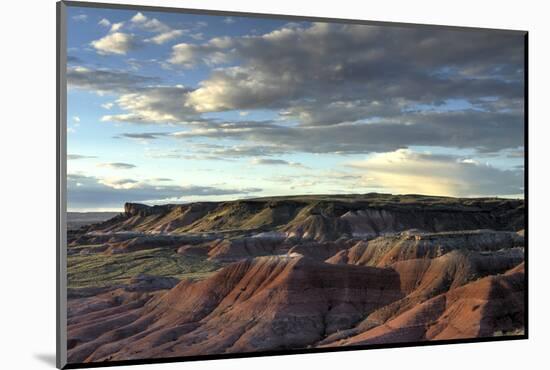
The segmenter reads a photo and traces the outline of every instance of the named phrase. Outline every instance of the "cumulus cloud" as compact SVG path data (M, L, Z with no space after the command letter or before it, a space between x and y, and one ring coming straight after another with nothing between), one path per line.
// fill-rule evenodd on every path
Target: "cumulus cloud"
M177 40L166 60L123 59L130 67L162 64L176 76L193 73L193 86L180 86L177 79L163 72L163 80L122 71L69 66L67 73L69 87L114 95L101 107L115 110L105 111L101 121L176 126L177 133L156 128L118 134L116 138L137 140L180 139L183 150L147 153L147 157L198 160L235 160L246 157L248 162L259 166L304 167L300 164L282 159L293 153L370 154L367 160L347 164L346 169L354 173L316 173L317 177L293 180L293 186L313 187L322 182L324 189L355 189L359 183L393 192L416 192L455 195L521 194L522 168L506 171L486 165L483 159L492 156L520 163L524 145L523 62L523 35L511 32L447 30L301 22L287 25L261 35L251 32L241 36L220 36L202 41L199 22L188 29L175 29L146 13L139 12L123 22L112 24L107 18L99 22L107 35L90 43L99 54L125 55L139 46L151 47ZM91 179L91 188L124 192L151 191L161 180L140 181L129 179ZM453 149L471 149L472 157L462 158L413 152L417 146ZM165 199L172 197L170 187L163 187ZM266 111L265 120L257 121ZM200 68L198 72L184 70ZM238 117L233 122L226 117Z
M147 42L151 42L159 45L175 39L185 34L184 30L174 30L171 27L155 18L149 18L139 11L132 17L128 23L123 21L116 23L112 23L108 20L104 18L98 22L99 24L106 27L110 27L109 33L102 38L91 42L91 46L95 48L98 53L104 55L108 54L125 55L130 51L135 49L141 45L138 38L134 34L128 33L128 30L141 30L158 34L143 41ZM125 32L122 31L124 27Z
M114 23L112 24L110 29L109 32L114 33L114 32L118 32L124 26L124 22L117 22L119 23Z
M126 113L106 116L102 120L141 123L179 123L200 122L202 113L230 110L276 109L283 120L297 122L298 126L273 123L229 122L194 124L191 128L175 135L183 138L202 137L244 140L256 140L261 143L274 143L290 151L349 153L384 152L416 145L444 146L492 151L521 146L523 138L522 69L521 52L522 44L520 36L496 33L466 33L455 31L428 32L424 30L406 30L364 26L314 24L310 26L289 26L260 36L218 37L201 44L179 44L174 46L170 61L188 68L201 63L214 65L236 60L240 65L215 69L197 88L153 87L122 95L117 102ZM452 109L452 101L462 100L466 108ZM145 21L140 15L139 22Z
M168 32L172 29L169 26L155 18L150 18L146 16L142 13L138 12L131 18L131 22L138 27L151 32L155 32L162 33Z
M197 119L194 108L185 107L184 102L190 89L178 85L176 86L153 86L140 89L135 92L122 94L116 101L117 105L129 113L102 116L102 121L126 122L137 123L178 123L190 121Z
M211 66L228 62L232 59L229 55L230 51L223 50L220 46L229 46L232 44L232 40L228 37L213 38L207 43L202 45L183 43L173 46L173 52L169 60L170 63L182 66L186 68L191 68L200 63L203 63Z
M395 116L420 104L439 104L450 99L464 99L479 103L478 98L494 96L512 100L520 105L523 92L522 35L490 32L439 31L382 27L376 26L316 23L309 26L289 26L258 36L249 35L242 37L219 37L202 44L181 43L173 47L170 62L189 69L199 64L222 65L190 95L188 104L203 112L243 109L280 109L303 124L317 125L342 123L378 116ZM224 63L240 64L223 68Z
M261 192L261 188L231 188L196 185L159 185L154 183L162 180L153 180L141 181L127 178L117 179L106 179L80 174L69 174L67 177L68 201L72 208L121 208L125 202L141 202L150 203L165 202L181 202L190 197L205 196L213 197L230 195L241 196Z
M501 170L491 166L455 156L418 153L410 150L402 149L393 152L377 154L366 160L349 163L349 167L360 170L363 175L363 186L382 189L394 193L405 194L409 193L426 194L434 194L452 196L481 196L514 195L523 193L523 170Z
M114 162L112 163L104 163L98 164L98 168L99 167L114 169L120 170L123 169L132 169L136 167L135 165L126 163L118 162Z
M102 38L91 42L90 45L100 54L104 55L108 54L125 55L130 51L136 49L139 45L138 41L134 35L126 33L120 32L112 32Z
M147 19L146 15L145 17L141 12L137 12L131 19L131 22L136 23L142 23L146 21Z
M111 23L108 19L104 18L103 18L97 23L100 25L106 27L110 27Z
M160 45L177 38L183 35L185 31L181 30L169 30L171 31L164 32L145 40L146 41L155 43Z
M121 71L102 69L93 69L80 66L75 66L67 68L67 82L69 87L87 90L102 93L123 93L131 91L136 91L143 88L144 85L157 82L159 78L139 75Z
M266 109L277 110L284 122L297 122L298 126L272 123L258 124L246 121L196 125L175 136L257 140L262 143L275 143L290 151L358 153L391 151L416 145L445 146L492 151L523 145L523 103L521 37L515 34L444 31L435 33L420 29L381 28L376 26L314 24L310 26L288 26L260 36L233 37L218 37L201 44L182 43L174 46L171 59L172 63L188 67L203 63L214 65L230 61L242 63L236 66L217 68L195 88L168 86L143 89L120 96L117 103L126 113L102 117L104 121L162 124L200 122L202 113L236 110ZM464 108L453 108L453 101L460 101ZM138 23L146 21L140 15Z

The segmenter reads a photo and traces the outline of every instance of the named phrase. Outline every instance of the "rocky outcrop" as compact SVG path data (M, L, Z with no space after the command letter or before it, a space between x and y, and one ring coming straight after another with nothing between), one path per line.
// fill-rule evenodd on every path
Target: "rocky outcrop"
M186 256L196 256L205 257L211 260L221 262L232 262L247 258L274 255L301 255L321 262L339 252L353 246L356 240L343 238L335 241L323 242L312 240L298 240L291 238L285 239L275 238L268 235L262 235L260 236L230 239L220 239L196 245L186 245L180 246L177 250L178 254Z
M392 343L417 342L428 340L453 339L487 337L505 334L522 333L524 325L524 274L523 264L502 275L490 276L450 290L412 307L399 315L383 324L347 337L341 333L323 341L319 346L341 346Z
M261 256L276 255L284 253L288 250L289 246L282 243L278 240L270 238L260 238L248 237L246 238L218 240L209 244L208 257L210 260L225 261L235 261L245 258Z
M414 259L397 262L390 267L400 275L401 289L405 297L377 310L369 315L355 330L364 331L384 324L390 320L435 296L477 280L484 277L501 274L523 262L523 250L516 248L487 253L472 252L463 250L457 250L433 259Z
M383 194L363 194L365 195L264 198L226 202L206 202L175 205L149 206L132 203L126 203L124 213L106 222L90 226L87 231L99 231L103 232L126 231L157 233L209 233L238 231L250 235L261 232L281 232L290 237L323 241L335 240L341 237L368 239L382 234L399 232L414 228L428 232L483 229L504 230L519 230L524 228L524 201L488 198L468 199L418 196L414 195L394 196Z
M343 250L347 250L349 248L354 244L354 240L350 239L342 238L336 241L328 242L307 241L298 243L288 250L288 254L299 254L319 261L323 261L332 256Z
M405 232L398 235L382 236L367 242L361 240L351 248L340 252L328 259L327 263L363 265L385 267L399 261L418 258L434 258L454 250L461 249L472 251L495 251L501 249L507 249L515 247L524 247L524 237L515 232L484 230L434 233Z
M164 213L173 207L161 206L162 207L157 206L153 206L153 207L142 204L132 203L124 203L124 212L125 216L130 217L139 216L144 217L156 214Z

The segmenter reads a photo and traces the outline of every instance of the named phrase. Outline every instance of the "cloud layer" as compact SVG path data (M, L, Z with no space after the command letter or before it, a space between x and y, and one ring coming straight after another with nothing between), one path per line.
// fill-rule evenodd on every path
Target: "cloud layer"
M119 162L114 162L110 163L102 163L98 164L98 168L99 167L114 169L118 170L131 169L135 168L136 166L132 164Z
M222 138L278 143L292 151L360 153L390 151L417 145L429 146L433 145L492 151L521 146L523 141L523 41L519 35L488 32L409 29L370 26L315 23L301 26L291 25L260 36L218 37L201 44L180 43L173 47L170 62L185 68L192 68L200 65L217 66L197 87L171 86L134 86L146 81L146 77L120 75L101 86L99 78L87 83L86 72L74 73L74 85L92 87L98 90L122 90L120 84L127 80L127 91L119 96L116 104L126 113L105 115L103 121L155 124L177 123L192 126L176 136ZM217 123L203 118L203 112L264 109L276 111L281 120L262 124L241 120ZM138 15L138 24L148 21ZM100 75L107 72L95 71Z
M259 36L247 36L239 38L219 37L202 44L182 43L174 46L170 62L185 68L191 68L200 64L221 65L189 97L187 104L202 112L242 109L281 109L287 115L309 125L334 124L379 116L400 116L403 108L413 108L419 104L439 104L450 99L465 99L473 102L479 98L496 96L522 100L523 90L523 46L521 36L484 32L392 28L376 26L317 23L307 26L290 26ZM237 61L238 66L223 66Z
M68 194L68 201L72 209L103 208L119 208L125 202L144 202L148 203L163 202L182 202L191 197L205 197L231 195L237 197L260 192L263 189L255 188L224 188L220 187L192 185L184 186L158 184L170 179L157 179L149 181L140 181L133 179L107 179L77 174L69 174L67 178Z
M263 33L240 19L204 17L205 21L180 20L155 13L128 12L125 18L98 17L78 24L97 28L101 34L84 43L93 49L72 55L66 72L69 88L92 92L100 111L93 122L82 111L70 110L85 123L73 136L97 123L109 129L108 138L125 149L137 142L147 151L131 158L133 163L119 163L105 156L92 167L102 174L98 167L120 170L150 168L159 163L158 178L179 178L168 171L169 166L191 166L195 171L214 168L227 177L224 168L241 168L263 178L258 184L269 191L346 192L376 189L386 192L456 195L513 195L522 193L523 169L520 164L524 145L524 64L523 34L511 32L300 22L296 23L264 22ZM240 189L239 180L231 178L227 189L212 185L213 177L203 176L204 185L178 186L158 180L110 179L92 176L73 184L75 195L87 188L91 193L113 192L137 201L179 198L183 196L243 196L261 189ZM90 170L90 157L75 154L71 156L73 169ZM89 150L69 148L77 153ZM269 171L277 171L276 176L268 176Z
M96 49L97 52L102 55L111 54L125 55L131 50L135 49L140 45L134 35L120 32L113 32L97 40L91 42L91 46Z
M410 193L446 195L451 196L476 196L515 195L523 193L523 171L500 170L491 166L479 163L470 159L463 159L453 156L416 153L408 150L399 150L394 152L379 154L365 161L350 163L349 167L365 172L362 185L377 188L384 189L393 193L404 194Z

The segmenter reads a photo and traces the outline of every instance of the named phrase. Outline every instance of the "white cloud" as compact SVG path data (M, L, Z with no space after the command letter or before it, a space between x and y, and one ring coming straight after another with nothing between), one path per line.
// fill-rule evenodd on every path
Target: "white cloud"
M110 110L114 105L114 103L110 102L102 104L101 103L101 107L105 109Z
M78 21L87 21L88 17L86 14L79 14L81 15L76 15L72 17L73 20Z
M67 176L68 202L72 208L76 208L121 207L126 202L134 202L159 203L189 201L188 197L206 197L243 196L252 193L258 193L263 190L259 188L231 188L201 185L158 185L158 179L147 179L141 180L125 178L102 178L85 175L81 173L69 173Z
M198 88L190 97L189 103L201 112L258 109L276 109L288 112L287 119L294 119L304 125L323 125L353 122L374 117L402 116L403 110L413 110L420 105L440 106L445 100L460 99L469 100L479 108L488 106L487 101L473 101L488 96L498 96L498 101L507 100L506 107L511 107L518 112L522 110L522 36L491 33L465 34L457 31L436 33L420 29L415 30L362 25L346 25L315 23L310 26L286 26L262 35L248 35L241 37L219 37L201 44L181 43L173 46L169 62L185 68L192 68L202 64L218 67ZM504 112L503 106L491 103L492 108Z
M81 121L79 116L73 116L73 118L72 118L75 123L80 123L80 121Z
M147 20L144 24L143 22L142 27L146 30L150 32L157 32L161 33L163 32L167 32L171 30L171 28L154 17L153 19Z
M142 23L146 21L147 19L146 15L145 17L141 12L137 12L131 19L131 21L134 23Z
M184 30L172 30L170 31L164 32L145 40L146 41L155 43L160 45L183 35L184 34Z
M178 123L192 120L197 118L193 109L184 106L184 102L189 91L187 88L180 86L159 86L147 88L135 93L122 94L116 101L119 107L128 112L123 114L113 115L107 115L101 118L102 121L112 121L142 123Z
M96 92L100 94L107 93L126 93L130 91L134 91L143 85L158 82L157 77L148 77L122 71L103 69L92 69L80 66L73 66L67 68L67 79L69 88L77 88Z
M129 51L135 49L137 43L133 35L119 32L114 32L100 39L91 42L91 46L94 47L99 54L110 54L125 55Z
M111 23L108 19L104 18L103 18L97 23L100 25L105 27L109 27L111 24Z
M235 22L234 18L230 17L227 17L222 21L226 24L231 24L235 23Z
M102 178L98 180L98 183L109 187L115 189L130 189L134 188L139 187L139 183L137 180L129 179L107 178Z
M91 156L75 154L67 154L67 159L70 160L87 159L98 158L95 156Z
M168 61L173 64L186 68L191 68L201 63L204 63L210 66L218 65L229 62L232 58L230 51L224 49L229 48L233 43L232 39L228 37L218 37L210 40L206 43L201 45L185 43L182 43L172 46L172 54Z
M96 165L99 167L114 169L118 170L125 169L132 169L136 167L135 165L127 163L117 162L114 162L110 163L103 163Z
M124 25L124 22L120 22L118 23L114 23L112 24L109 32L114 33L114 32L118 32Z
M363 177L363 186L381 189L386 192L401 194L434 194L446 196L482 196L511 195L523 193L523 171L517 171L501 170L491 166L478 163L474 161L465 161L453 156L418 153L407 149L402 149L392 152L376 154L365 160L349 163L348 166L360 171Z
M251 160L251 163L255 165L283 165L292 167L303 168L307 168L307 167L300 163L296 162L291 162L284 160L279 159L263 158L255 158Z
M167 25L155 18L149 18L140 12L139 12L131 18L131 22L140 28L150 32L156 32L161 33L168 32L172 29Z

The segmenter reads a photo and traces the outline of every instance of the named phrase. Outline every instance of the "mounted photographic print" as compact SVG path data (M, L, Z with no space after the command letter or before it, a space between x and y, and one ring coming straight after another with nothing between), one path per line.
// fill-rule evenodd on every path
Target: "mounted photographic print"
M58 368L68 368L489 341L527 338L527 158L527 31L500 30L75 2L60 2L58 12Z

